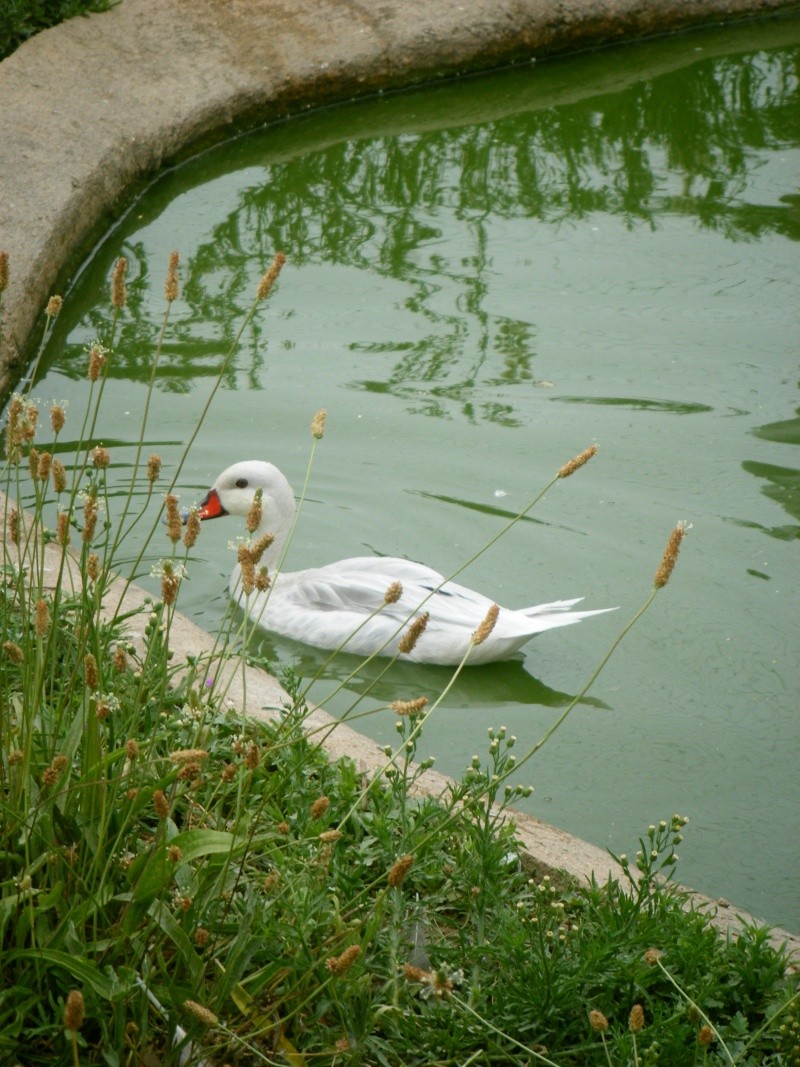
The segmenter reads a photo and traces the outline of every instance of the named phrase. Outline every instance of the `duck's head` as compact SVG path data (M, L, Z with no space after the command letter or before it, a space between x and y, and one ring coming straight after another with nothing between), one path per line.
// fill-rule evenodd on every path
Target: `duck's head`
M272 463L256 460L249 460L236 463L224 470L199 505L199 517L204 520L226 515L247 516L259 489L261 491L262 522L260 528L274 532L277 541L290 527L296 508L293 492L286 478Z

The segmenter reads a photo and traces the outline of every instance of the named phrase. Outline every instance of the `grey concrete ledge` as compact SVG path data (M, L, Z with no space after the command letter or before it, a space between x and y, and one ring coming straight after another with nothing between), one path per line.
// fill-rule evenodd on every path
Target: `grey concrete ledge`
M321 104L437 77L715 22L800 10L800 0L380 0L315 0L301 8L281 0L179 0L166 6L147 0L124 0L109 12L67 22L32 39L0 65L0 248L10 255L10 284L3 296L3 328L0 337L0 392L6 389L28 347L46 301L105 228L122 200L166 162L234 131ZM532 867L543 874L564 871L582 880L594 874L601 882L618 873L606 852L520 813L516 827ZM317 709L309 724L326 734L325 747L332 756L350 755L367 771L377 771L386 761L376 745ZM227 699L250 715L269 716L285 697L275 680L250 668L233 676ZM172 632L176 655L212 651L213 639L180 616ZM697 896L694 903L717 912L717 926L733 933L754 919L727 905ZM448 781L430 770L420 779L423 790L440 795ZM776 930L776 937L800 957L800 939ZM133 586L126 594L130 606L143 603L144 593ZM5 531L5 501L0 496L0 517Z
M0 248L11 255L11 280L4 297L4 328L0 337L0 392L5 391L28 347L39 315L55 286L62 284L128 193L163 164L205 141L222 139L234 129L375 90L626 39L664 33L703 24L800 9L800 0L380 0L315 0L303 6L281 0L181 0L167 5L145 0L124 0L109 12L71 20L33 37L0 65Z

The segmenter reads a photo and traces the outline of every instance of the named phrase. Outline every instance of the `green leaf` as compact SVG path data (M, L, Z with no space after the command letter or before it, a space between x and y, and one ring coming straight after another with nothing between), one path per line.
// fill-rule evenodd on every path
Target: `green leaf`
M170 840L170 847L178 847L181 851L181 863L189 863L203 855L222 854L229 854L244 845L244 840L228 832L205 829L193 829L181 833Z

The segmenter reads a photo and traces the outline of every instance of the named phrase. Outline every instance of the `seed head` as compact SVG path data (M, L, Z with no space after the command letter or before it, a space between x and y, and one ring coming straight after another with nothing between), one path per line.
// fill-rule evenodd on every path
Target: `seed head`
M571 475L590 460L597 452L597 447L592 445L566 463L558 470L558 478L565 478Z
M127 669L128 663L128 658L125 648L121 645L117 645L114 654L112 662L114 668L118 673L122 673Z
M249 596L252 592L255 586L256 575L250 548L246 543L243 542L238 545L237 552L237 558L241 568L241 574L242 588L245 595Z
M156 454L152 454L148 460L147 469L147 478L151 486L152 486L159 476L162 464L161 457Z
M85 1013L85 1005L83 996L81 992L77 990L72 990L68 995L65 1006L63 1017L64 1028L73 1033L77 1033L83 1025Z
M88 578L93 582L97 583L100 573L100 563L98 553L90 553L87 558L86 569Z
M270 579L266 567L260 567L256 573L255 580L255 588L260 592L266 591L270 585Z
M0 251L0 295L7 288L9 276L9 257L8 252L3 250L4 251Z
M478 645L484 642L488 638L495 626L499 613L499 605L493 604L488 610L483 620L472 635L471 640L473 645Z
M337 841L343 836L341 831L337 829L330 829L320 833L319 838L322 843L327 844Z
M644 1012L641 1004L635 1004L631 1010L629 1017L628 1023L630 1031L634 1033L641 1031L644 1026Z
M58 495L66 490L66 472L63 463L55 457L52 462L52 468L51 468L53 488Z
M94 692L98 689L99 683L99 675L97 661L92 653L88 653L84 658L84 673L86 686L90 691Z
M178 251L173 251L170 256L169 264L164 291L166 302L171 303L177 299L179 292L178 267L180 260Z
M7 657L15 664L21 664L24 660L24 651L19 645L12 641L8 640L3 643L2 648Z
M170 606L175 603L177 596L181 580L181 576L173 567L170 561L165 561L162 566L161 579L161 593L163 602L166 606Z
M420 636L426 628L429 617L429 612L425 612L414 620L399 642L398 647L398 651L402 654L407 654L411 652L415 646Z
M161 819L166 819L169 814L169 804L165 793L160 789L153 792L153 806L156 813Z
M125 279L128 267L128 263L126 257L119 257L116 262L112 276L111 295L112 306L118 310L120 310L127 305L127 291Z
M48 633L50 624L50 614L48 602L43 599L39 599L36 604L35 611L35 631L38 637L43 637Z
M39 454L37 474L38 480L43 481L47 481L51 472L53 461L53 457L52 453L46 451Z
M92 452L92 462L94 467L98 469L106 469L110 463L110 454L107 448L100 446L96 446Z
M50 409L51 426L54 434L58 434L64 427L66 416L65 407L61 404L53 403Z
M651 947L644 953L644 959L647 964L651 966L655 965L662 955L662 951L655 947Z
M275 257L271 266L263 276L260 281L257 288L257 299L262 300L266 298L273 286L286 260L284 252L278 252Z
M428 705L428 698L423 696L412 700L396 700L392 702L391 706L394 712L401 716L412 716L420 713Z
M715 1036L711 1027L707 1025L703 1025L700 1029L697 1036L698 1043L704 1046L707 1046L714 1042Z
M245 767L249 770L254 771L259 767L261 760L261 753L258 744L254 742L249 746L244 759Z
M184 749L174 750L169 754L169 758L174 762L178 764L197 762L208 758L209 752L204 749L194 748L196 749Z
M48 318L53 318L57 317L63 306L63 300L61 296L57 295L53 295L49 299L46 309L46 314Z
M314 416L311 423L311 433L314 438L318 440L324 436L325 429L325 425L327 414L325 409L320 409Z
M198 1003L192 1000L186 1000L182 1006L199 1021L205 1025L211 1027L217 1025L219 1021L217 1016L209 1009Z
M596 1032L604 1032L608 1030L609 1024L607 1019L603 1013L597 1010L593 1010L589 1012L589 1020L591 1028Z
M401 885L405 879L406 875L413 865L414 861L414 854L406 854L395 861L386 878L390 887L397 887Z
M17 508L11 508L8 513L7 522L8 536L11 543L18 544L20 536L20 515Z
M201 521L199 517L199 509L193 506L190 510L187 518L185 531L183 537L183 543L186 548L190 548L194 547L200 532L201 526Z
M250 555L253 563L258 564L264 553L273 543L275 539L273 533L265 533L254 542L250 547Z
M69 513L66 511L59 511L57 518L57 538L58 542L62 547L66 547L69 543Z
M166 518L166 523L167 535L174 545L181 539L183 527L178 507L178 498L173 494L169 493L165 495Z
M321 818L328 810L330 806L330 799L326 796L321 796L312 803L310 810L310 817L315 820Z
M132 762L138 758L139 754L139 747L138 742L134 739L128 739L125 744L125 750L127 759Z
M88 366L88 374L90 382L95 383L100 377L106 362L107 352L99 342L94 342L89 349Z
M387 605L395 603L402 597L403 591L402 584L398 581L392 581L384 594L384 604Z
M261 523L262 515L262 489L258 488L248 511L246 518L246 528L250 534L258 529Z
M82 533L82 540L88 544L93 540L98 516L98 505L96 497L90 492L85 499L83 508L84 516L84 525Z
M334 974L340 976L344 974L349 970L359 957L361 953L361 949L359 945L351 945L346 949L337 957L331 957L326 962L326 967Z
M687 522L679 522L673 530L668 539L661 562L654 578L654 584L656 588L661 588L666 585L669 580L676 563L681 543L686 534L691 527Z

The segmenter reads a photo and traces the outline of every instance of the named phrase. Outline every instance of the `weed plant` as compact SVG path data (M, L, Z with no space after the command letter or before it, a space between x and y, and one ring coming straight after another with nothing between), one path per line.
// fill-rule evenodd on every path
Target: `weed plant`
M3 586L0 602L0 1064L36 1065L243 1064L484 1065L794 1065L800 1064L800 1007L785 955L771 946L765 930L747 927L737 939L724 939L672 879L685 819L678 815L646 830L634 861L619 855L620 880L582 885L531 876L517 842L510 804L527 788L509 780L569 713L525 751L502 727L490 730L487 749L435 800L420 790L416 745L432 708L411 697L393 704L398 736L380 772L365 773L349 759L329 760L308 724L303 681L286 672L287 705L267 723L232 708L218 677L219 660L235 656L241 635L232 615L211 658L174 662L170 646L176 601L198 523L181 523L174 495L166 493L166 525L160 523L161 461L143 458L144 420L127 495L111 516L108 451L93 438L118 316L125 310L125 266L121 259L113 276L111 334L88 352L87 399L76 448L60 448L65 412L50 406L51 444L42 446L42 407L25 385L8 403L5 425ZM114 560L133 528L146 523L164 546L160 600L128 614L113 583ZM679 525L670 540L653 588L667 584L684 531ZM153 377L177 284L177 256L172 259L166 287L167 311L153 360ZM275 282L281 259L261 282L250 316ZM48 304L43 347L61 301ZM9 265L0 253L0 299ZM29 515L15 503L29 494Z
M44 29L55 25L67 19L78 15L108 10L117 0L3 0L0 10L0 61L10 54L25 40Z

